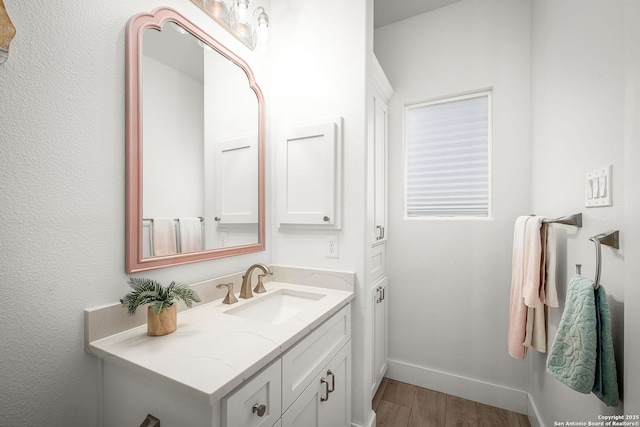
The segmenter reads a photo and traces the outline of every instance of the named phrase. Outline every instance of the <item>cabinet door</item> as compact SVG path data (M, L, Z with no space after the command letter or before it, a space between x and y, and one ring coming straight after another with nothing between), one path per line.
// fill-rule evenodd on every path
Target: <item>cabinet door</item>
M346 427L350 425L350 409L351 405L350 398L351 394L350 385L351 381L350 364L350 343L348 343L341 350L305 390L282 416L282 427Z
M325 402L321 402L321 392L324 391L324 387L320 387L316 381L307 387L298 398L282 416L282 427L318 427L320 420L320 405Z
M215 147L215 206L214 211L217 224L240 224L247 223L254 224L258 222L258 136L254 135L218 143Z
M374 221L374 228L373 233L374 243L386 240L387 182L387 106L379 96L374 95L372 108L373 108L374 129L373 152L373 171L374 189L373 193Z
M308 386L313 384L317 376L321 374L327 363L334 358L345 344L350 341L351 325L350 306L347 305L283 355L282 360L282 406L285 411Z
M373 361L372 384L372 396L375 394L387 370L387 312L388 280L385 275L382 279L376 282L371 289L374 309L373 312L373 323L374 327L373 340Z
M334 121L304 126L287 130L279 142L278 174L278 221L281 225L288 224L321 225L339 229L341 170L341 117Z
M351 354L350 343L348 343L329 364L324 374L320 381L321 397L329 397L325 401L321 401L320 412L320 420L319 425L322 427L346 427L351 425L351 374L350 370L351 364ZM327 382L322 382L322 378Z

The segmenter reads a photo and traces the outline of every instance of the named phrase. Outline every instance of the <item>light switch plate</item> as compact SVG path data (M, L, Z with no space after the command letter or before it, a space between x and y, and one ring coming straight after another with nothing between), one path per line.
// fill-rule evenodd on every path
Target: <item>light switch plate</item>
M601 207L612 206L612 164L586 174L585 189L585 207Z

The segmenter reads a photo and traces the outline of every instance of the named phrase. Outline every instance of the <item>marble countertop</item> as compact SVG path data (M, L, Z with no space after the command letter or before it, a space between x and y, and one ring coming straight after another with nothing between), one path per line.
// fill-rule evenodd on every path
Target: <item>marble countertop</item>
M246 300L240 298L238 304L224 305L220 299L178 313L178 328L174 333L159 337L146 336L146 324L105 338L89 342L86 348L89 352L105 360L127 366L144 375L150 375L171 386L211 404L217 401L276 358L352 300L355 294L349 291L271 281L265 284L267 292ZM278 324L269 324L229 314L224 312L269 296L281 289L317 293L327 295L313 303L311 307Z

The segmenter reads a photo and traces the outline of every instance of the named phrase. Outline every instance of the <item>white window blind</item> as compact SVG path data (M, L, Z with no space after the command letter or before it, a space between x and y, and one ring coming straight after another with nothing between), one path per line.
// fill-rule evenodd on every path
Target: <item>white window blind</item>
M490 186L491 92L480 93L407 106L405 115L406 189L406 214L408 218L425 217L490 217Z

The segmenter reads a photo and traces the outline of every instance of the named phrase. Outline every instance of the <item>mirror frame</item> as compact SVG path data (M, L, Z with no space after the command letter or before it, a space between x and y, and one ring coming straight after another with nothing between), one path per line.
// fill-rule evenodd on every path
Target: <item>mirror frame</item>
M130 273L257 252L265 250L265 153L266 149L265 134L266 118L264 97L248 64L177 11L166 7L159 7L148 13L141 13L133 16L127 24L126 37L126 192L125 268L126 273ZM254 244L207 250L198 252L143 258L142 229L143 223L142 170L143 137L142 132L142 44L144 31L148 29L162 30L163 23L175 22L195 37L199 39L242 69L247 76L249 86L256 94L258 105L258 241Z

